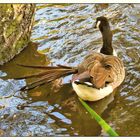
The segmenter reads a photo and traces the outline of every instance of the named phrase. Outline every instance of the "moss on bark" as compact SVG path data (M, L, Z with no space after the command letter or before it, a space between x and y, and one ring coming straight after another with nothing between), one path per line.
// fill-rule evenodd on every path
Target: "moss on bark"
M0 65L10 60L11 59L17 54L26 46L30 40L31 30L33 23L35 8L35 4L0 4Z

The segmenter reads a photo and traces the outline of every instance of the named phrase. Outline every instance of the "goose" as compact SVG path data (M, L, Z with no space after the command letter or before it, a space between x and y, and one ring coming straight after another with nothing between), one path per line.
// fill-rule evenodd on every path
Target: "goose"
M111 32L108 20L106 17L101 16L101 17L96 18L96 22L95 23L94 28L99 28L100 32L101 32L103 41L103 45L99 52L94 51L87 55L84 59L78 66L74 67L61 65L53 66L38 66L40 65L35 66L19 64L21 66L31 68L44 69L44 72L36 73L38 74L29 75L17 78L15 79L25 79L35 77L39 78L37 80L24 86L21 90L28 90L44 84L49 83L59 78L67 76L73 74L71 82L72 82L72 86L77 95L82 99L86 101L97 101L104 98L113 92L113 90L117 88L123 81L125 77L125 71L123 63L119 57L117 57L115 51L113 50L112 43L112 32Z

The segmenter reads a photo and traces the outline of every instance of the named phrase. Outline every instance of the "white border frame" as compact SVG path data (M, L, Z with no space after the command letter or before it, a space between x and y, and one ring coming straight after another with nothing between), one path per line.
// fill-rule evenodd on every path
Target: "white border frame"
M21 0L0 0L0 3L140 3L140 0L76 0L78 1L74 0L59 0L61 1L57 0L25 0L27 1Z
M0 3L28 3L39 3L37 4L42 3L136 3L140 4L140 0L130 0L132 1L128 0L77 0L79 1L73 0L59 0L61 1L55 0L26 0L28 1L20 0L0 0ZM74 140L72 139L77 140L113 140L111 139L120 140L120 139L127 140L132 140L132 139L136 140L140 140L140 137L0 137L0 140L57 140L55 139L60 140Z

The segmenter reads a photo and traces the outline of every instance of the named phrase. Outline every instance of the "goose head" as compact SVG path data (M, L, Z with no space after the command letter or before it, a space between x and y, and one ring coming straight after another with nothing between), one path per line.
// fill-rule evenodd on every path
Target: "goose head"
M95 28L99 28L102 33L103 31L105 30L103 29L110 28L110 26L107 18L103 16L100 17L97 17L96 20L94 27Z

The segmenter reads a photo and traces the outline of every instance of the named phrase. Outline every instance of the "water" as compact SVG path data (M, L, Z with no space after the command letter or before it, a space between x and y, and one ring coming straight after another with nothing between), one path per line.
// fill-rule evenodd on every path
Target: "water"
M11 61L3 66L1 66L0 95L0 116L1 120L0 125L0 135L3 136L105 136L107 135L90 115L86 111L82 106L79 101L69 82L71 77L64 78L63 83L61 80L56 83L39 87L28 92L15 92L27 83L25 80L13 80L14 77L18 77L29 74L39 72L39 70L37 70L26 68L22 68L16 65L17 63L38 65L45 65L66 64L74 66L80 63L84 57L86 55L93 50L97 50L102 44L101 34L97 29L93 29L93 24L98 16L104 16L108 17L113 33L113 47L117 50L118 55L124 62L126 70L126 77L123 83L114 93L102 100L92 103L94 102L87 103L99 114L117 131L120 136L139 136L140 132L139 128L140 124L140 78L140 41L139 37L140 31L140 14L139 10L140 6L139 4L38 4L35 16L35 21L31 38L34 43L30 43L25 50ZM59 85L60 81L64 84ZM31 80L26 81L30 82Z

